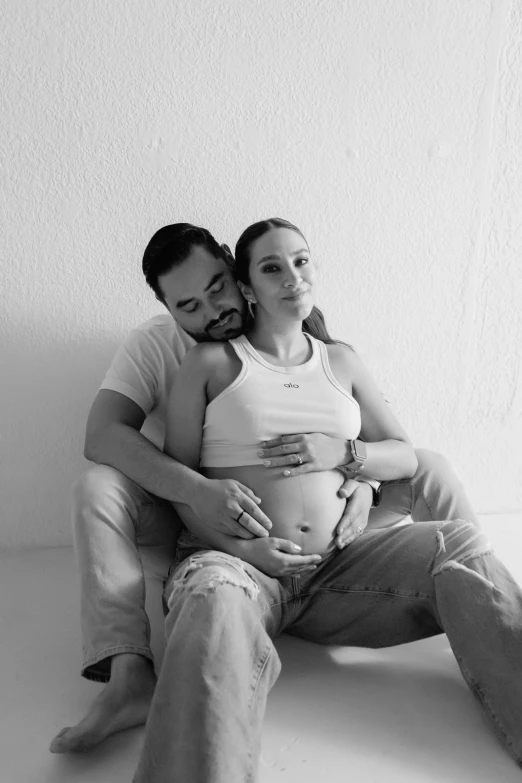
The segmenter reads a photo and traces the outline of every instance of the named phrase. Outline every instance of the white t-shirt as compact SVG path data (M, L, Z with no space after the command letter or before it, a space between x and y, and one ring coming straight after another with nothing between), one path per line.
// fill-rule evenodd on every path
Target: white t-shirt
M171 314L157 315L131 331L117 351L108 370L100 389L109 389L125 395L135 402L147 415L140 432L159 448L163 449L165 435L166 407L168 396L175 372L186 353L196 342L176 324Z

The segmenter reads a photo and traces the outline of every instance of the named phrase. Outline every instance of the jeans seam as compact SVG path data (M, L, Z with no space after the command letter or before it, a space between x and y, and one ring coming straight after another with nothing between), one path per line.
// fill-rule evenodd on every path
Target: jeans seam
M249 709L252 709L253 702L255 698L260 680L262 675L265 670L269 660L272 653L272 642L270 642L265 649L265 654L261 658L259 666L259 670L253 685L251 696L249 702Z
M152 659L152 653L149 647L144 647L136 645L123 644L125 645L118 645L113 647L107 648L95 656L84 661L82 668L87 668L99 662L99 661L118 653L123 652L136 652L141 655L144 654Z
M423 592L412 592L407 593L403 591L393 590L389 588L382 588L375 586L366 586L364 587L355 585L348 588L344 587L337 587L333 585L319 588L321 590L345 593L360 593L379 594L408 599L412 600L419 599L428 599L433 600L436 596L433 594L427 594Z
M92 658L88 659L82 663L81 670L81 676L87 679L103 682L108 682L110 678L110 672L107 676L93 675L88 670L98 663L117 654L127 653L138 654L154 663L154 658L151 649L132 645L120 645L114 647L108 648Z
M291 598L288 598L290 599L285 599L281 601L277 601L273 603L272 603L264 610L263 610L261 615L262 617L273 609L287 604L291 601L295 599Z

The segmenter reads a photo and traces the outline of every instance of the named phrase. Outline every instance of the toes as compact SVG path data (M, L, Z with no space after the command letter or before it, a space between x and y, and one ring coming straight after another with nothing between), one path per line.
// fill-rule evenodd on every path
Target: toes
M66 748L64 742L65 736L69 730L69 727L68 727L61 730L53 739L50 745L50 752L54 753L58 753L65 752Z

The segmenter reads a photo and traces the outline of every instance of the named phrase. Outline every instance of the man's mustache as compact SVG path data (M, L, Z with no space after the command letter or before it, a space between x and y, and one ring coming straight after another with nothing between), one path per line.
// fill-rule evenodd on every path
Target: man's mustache
M238 310L232 308L232 310L221 313L219 318L211 322L207 325L206 330L208 332L214 328L223 320L229 316L239 312Z

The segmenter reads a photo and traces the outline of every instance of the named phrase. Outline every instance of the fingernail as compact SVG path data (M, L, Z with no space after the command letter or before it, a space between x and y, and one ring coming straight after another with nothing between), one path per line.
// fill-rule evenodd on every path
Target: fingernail
M263 462L264 466L268 466L267 467L271 465L272 464L270 460L266 460Z
M298 545L295 545L294 543L294 548L299 551L301 551L302 547Z
M257 453L257 455L261 457L264 456L264 452L263 450L259 450Z
M284 476L290 476L291 474L290 470L285 470L283 473Z

